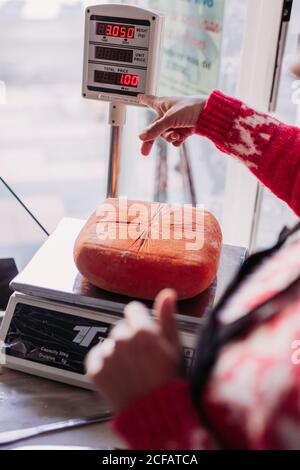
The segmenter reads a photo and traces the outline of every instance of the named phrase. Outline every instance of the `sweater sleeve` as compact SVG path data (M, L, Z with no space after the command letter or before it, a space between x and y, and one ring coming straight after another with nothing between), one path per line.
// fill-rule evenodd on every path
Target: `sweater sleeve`
M218 449L214 439L201 423L195 410L190 396L188 382L183 379L178 379L170 382L161 388L138 400L131 406L116 417L113 423L113 430L123 438L131 449L140 450L188 450L203 449L207 450Z
M272 117L255 111L240 101L226 96L217 90L210 95L205 107L201 113L196 128L196 133L210 139L223 152L235 157L247 166L254 175L266 186L293 209L296 214L300 217L300 129L296 127L285 125Z

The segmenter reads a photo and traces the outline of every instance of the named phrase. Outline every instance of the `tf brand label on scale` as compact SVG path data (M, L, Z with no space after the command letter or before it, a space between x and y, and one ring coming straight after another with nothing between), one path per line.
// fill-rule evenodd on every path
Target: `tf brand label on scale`
M89 350L100 342L104 341L108 335L112 325L102 321L96 321L73 315L68 315L39 307L39 308L29 305L17 304L5 341L5 351L6 355L15 357L69 371L81 374L85 374L84 367L84 359Z

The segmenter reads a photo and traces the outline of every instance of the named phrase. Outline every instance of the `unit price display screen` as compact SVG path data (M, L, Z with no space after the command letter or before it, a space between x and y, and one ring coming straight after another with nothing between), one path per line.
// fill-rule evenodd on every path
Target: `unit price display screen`
M116 62L123 62L132 63L133 61L133 50L125 49L113 48L103 47L97 46L95 49L95 59L111 61Z

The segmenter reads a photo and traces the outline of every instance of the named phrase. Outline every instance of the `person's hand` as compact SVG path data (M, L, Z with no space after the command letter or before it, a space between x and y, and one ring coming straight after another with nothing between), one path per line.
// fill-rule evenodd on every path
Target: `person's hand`
M145 156L149 155L155 141L158 137L162 137L168 142L178 147L182 145L185 140L190 136L194 134L196 125L200 114L205 104L206 100L200 97L163 97L161 98L142 94L138 96L139 102L153 109L157 112L157 118L140 134L140 138L143 142L141 153Z
M157 323L151 318L145 306L138 302L132 302L126 307L124 312L125 318L115 326L110 335L103 343L98 345L89 353L86 363L87 374L94 383L98 391L103 394L112 410L118 412L126 408L137 399L147 394L181 375L183 362L182 351L180 343L174 314L175 310L176 295L174 291L164 290L158 296L155 303L155 309L158 316Z
M292 71L299 79L300 77L300 51L299 51L297 56L292 66Z

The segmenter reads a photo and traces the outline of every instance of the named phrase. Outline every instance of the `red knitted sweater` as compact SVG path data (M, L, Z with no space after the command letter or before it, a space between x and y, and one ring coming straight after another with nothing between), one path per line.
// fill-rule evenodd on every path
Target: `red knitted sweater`
M247 336L228 345L221 353L206 387L203 400L199 404L204 410L209 422L209 429L204 426L190 398L187 380L178 378L134 403L131 407L117 416L113 424L114 430L134 449L211 449L223 447L237 449L300 449L300 288L299 284L299 299L292 299L289 306L273 319L251 331ZM254 111L241 102L215 91L210 96L199 118L196 132L212 140L221 151L239 159L269 188L292 208L296 214L300 216L300 129L283 124L271 117ZM300 237L298 236L285 246L249 278L248 282L233 298L222 315L222 320L226 322L243 315L269 297L282 290L300 275Z

